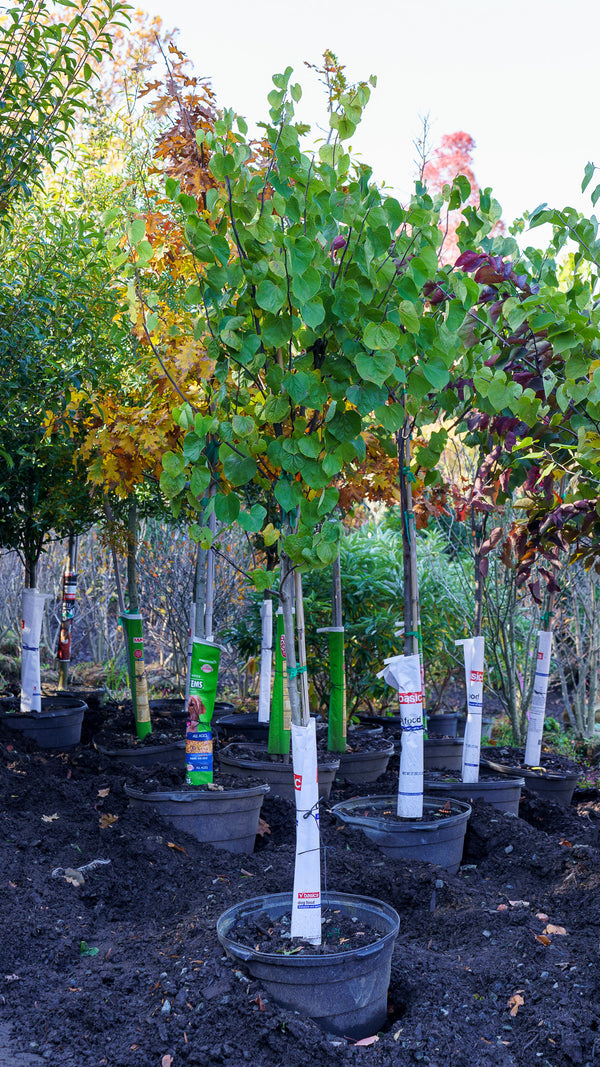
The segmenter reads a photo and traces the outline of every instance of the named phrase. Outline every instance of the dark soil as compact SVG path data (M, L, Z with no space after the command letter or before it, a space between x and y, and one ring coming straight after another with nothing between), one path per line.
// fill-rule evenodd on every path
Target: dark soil
M571 775L578 772L578 765L567 757L556 753L542 753L540 757L540 766L535 768L524 765L524 750L507 746L492 746L481 748L481 758L503 766L514 768L516 775L524 770L528 773L538 776L549 775Z
M321 804L324 887L380 898L397 909L402 919L393 957L387 1026L367 1048L322 1033L311 1021L277 1006L239 964L225 957L215 931L217 917L233 903L292 888L295 822L292 804L266 795L261 814L266 824L251 856L215 850L129 807L123 784L132 772L98 753L90 742L100 723L87 723L83 743L69 753L47 754L0 725L0 1066L52 1064L69 1067L331 1067L341 1064L397 1065L426 1064L436 1067L592 1067L600 1061L600 799L597 789L578 794L568 810L526 793L518 817L505 815L478 800L472 807L461 870L455 875L420 862L400 863L383 856L359 830L339 826L329 811L334 803L358 794L393 794L397 786L397 756L377 786L333 788L330 802Z
M321 916L322 941L319 946L300 939L291 940L291 911L284 914L276 921L265 912L246 919L240 918L232 926L228 933L230 939L262 953L273 955L289 953L293 945L294 954L303 955L329 955L347 952L356 948L375 943L379 936L378 932L359 920L341 915L340 910L323 906Z

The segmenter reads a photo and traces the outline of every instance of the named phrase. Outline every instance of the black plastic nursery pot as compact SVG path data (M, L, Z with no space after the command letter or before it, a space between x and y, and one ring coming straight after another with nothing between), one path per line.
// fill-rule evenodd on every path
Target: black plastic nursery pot
M228 740L235 737L244 737L251 741L268 741L269 729L269 723L258 722L258 713L243 713L219 715L214 725L215 732L219 739Z
M443 713L427 714L426 719L428 737L456 737L459 716L457 711L453 713Z
M351 784L367 784L375 781L385 773L390 759L394 754L394 743L376 739L372 739L378 746L362 750L337 754L335 758L339 758L339 768L336 774L336 779Z
M460 772L462 768L462 758L464 743L464 738L445 738L429 737L424 740L423 750L424 770L447 770Z
M511 765L497 761L493 757L493 749L484 749L482 753L482 764L495 773L510 776L522 776L525 788L545 799L550 800L564 807L568 807L571 802L579 776L579 771L566 772L562 773L544 770L544 756L541 757L541 770L518 765Z
M282 763L280 757L268 753L265 747L260 745L232 743L220 750L218 758L221 771L242 779L255 779L259 777L268 783L272 794L294 801L294 777L291 756L288 763ZM319 755L317 763L319 795L320 799L329 799L333 782L339 766L339 757L333 754Z
M150 700L149 703L151 718L164 716L185 719L186 711L183 698L179 697L168 697L166 698L158 698Z
M186 741L182 740L161 744L149 742L145 738L133 743L130 747L122 747L112 748L103 743L101 739L96 736L93 740L94 747L101 755L118 760L125 765L137 767L169 766L175 769L185 770L186 764Z
M10 730L17 731L44 749L69 749L80 742L83 719L87 706L85 702L75 697L41 697L41 711L22 713L18 710L18 701L0 701L0 719Z
M251 899L228 909L217 920L217 934L222 945L230 956L244 963L250 974L260 981L266 992L280 1005L308 1016L324 1031L356 1040L375 1034L387 1020L387 993L390 977L392 952L399 928L399 915L388 905L375 899L343 893L323 893L323 905L339 910L345 915L358 919L377 931L381 935L374 943L345 951L326 954L313 954L308 950L301 953L284 955L257 951L231 939L230 932L236 921L251 919L273 921L292 909L292 896L289 892Z
M266 784L231 790L161 791L143 792L127 785L123 787L132 807L148 811L154 811L164 820L176 829L187 833L199 841L235 853L253 853L258 828L260 812L264 796L270 789Z
M43 694L53 699L81 700L86 704L88 708L98 709L103 705L107 697L107 693L106 689L102 687L94 688L70 684L68 689L62 690L54 688L43 686L42 690Z
M500 811L518 815L521 790L525 784L524 777L497 776L489 777L489 772L484 769L480 774L479 782L467 783L442 772L435 778L430 778L426 775L424 779L424 788L429 796L452 797L470 803L478 799L482 799L490 804Z
M377 845L381 852L395 860L419 860L440 866L452 873L458 871L462 857L467 822L471 812L471 806L458 799L423 796L423 819L400 819L396 817L397 796L368 796L352 799L333 806L332 811L341 822L360 829ZM439 814L442 802L449 805L449 814Z

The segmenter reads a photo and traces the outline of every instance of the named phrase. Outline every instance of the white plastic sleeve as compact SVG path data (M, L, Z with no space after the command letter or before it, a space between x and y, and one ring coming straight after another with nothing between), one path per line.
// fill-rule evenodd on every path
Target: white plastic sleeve
M291 724L291 733L296 809L296 848L291 929L292 937L299 937L314 944L321 944L321 895L319 809L315 720L311 718L307 727Z
M524 760L525 765L536 767L540 765L542 739L544 725L551 657L552 637L552 631L538 631L538 641L533 695L530 709Z
M485 638L478 636L455 642L463 645L465 672L465 683L467 699L467 718L464 737L462 760L462 782L478 782L481 742Z
M21 680L21 702L20 707L22 712L41 711L41 686L39 646L44 606L46 595L39 592L35 589L28 588L23 590L22 599L22 657Z
M268 723L270 719L272 662L273 652L273 625L272 600L267 600L262 602L260 610L261 618L261 644L260 667L260 680L258 714L258 721L262 723Z

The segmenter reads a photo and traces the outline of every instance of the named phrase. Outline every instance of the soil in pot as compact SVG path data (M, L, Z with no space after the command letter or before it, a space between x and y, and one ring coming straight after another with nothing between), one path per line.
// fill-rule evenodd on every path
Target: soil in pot
M419 819L404 819L397 816L397 796L377 796L357 798L334 805L333 812L342 822L360 829L372 840L385 855L397 860L408 860L415 859L438 865L453 873L458 871L462 857L467 822L472 808L465 802L453 798L423 797L423 816Z
M132 729L123 729L123 721L121 717L107 724L93 739L94 746L99 753L128 765L149 767L159 764L166 764L184 770L186 762L185 758L186 746L184 735L185 726L182 719L158 716L151 732L140 739Z
M541 766L533 768L523 764L524 750L508 746L489 746L481 749L481 756L483 764L498 773L524 777L525 788L564 807L568 807L571 802L576 785L581 772L577 764L567 757L554 753L541 753Z
M387 992L389 984L393 946L399 927L399 917L393 908L378 900L342 893L327 893L323 895L322 945L316 946L290 939L291 894L283 893L254 899L232 907L221 916L217 925L218 937L228 953L243 962L278 1004L308 1016L327 1032L357 1041L377 1032L387 1020Z
M294 801L294 778L291 754L286 761L284 756L269 753L265 745L233 743L218 750L218 760L222 772L234 775L242 779L260 777L267 781L273 794ZM333 781L339 766L338 755L318 749L318 775L319 795L321 799L329 799Z
M467 783L449 773L430 771L424 777L424 790L430 795L437 795L451 797L471 803L478 799L484 800L500 811L518 815L521 790L525 784L523 777L515 777L494 773L484 768L480 770L479 782Z
M54 687L43 685L42 687L43 695L54 698L65 698L81 700L90 708L96 709L101 707L105 702L107 698L107 692L105 688L101 687L94 688L73 683L69 684L69 688L64 690L59 690Z

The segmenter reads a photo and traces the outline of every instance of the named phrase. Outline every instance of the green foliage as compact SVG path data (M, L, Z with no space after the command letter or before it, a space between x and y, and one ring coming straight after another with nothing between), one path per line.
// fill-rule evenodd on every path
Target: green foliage
M68 152L70 134L81 111L91 105L90 86L95 76L93 68L111 49L111 33L125 20L128 5L120 0L85 0L78 6L67 0L56 0L51 11L45 0L22 0L4 12L0 33L0 218L17 199L30 197L33 185L39 184L42 168Z
M93 510L83 465L75 458L81 435L70 419L69 407L72 395L95 382L110 363L117 337L111 322L114 312L107 286L107 269L101 234L87 219L66 208L57 208L50 199L38 201L14 219L11 235L0 234L2 273L0 277L0 452L4 461L0 466L0 547L16 549L27 564L31 579L44 542L51 536L61 537L72 530L80 530L93 521Z
M199 468L219 480L219 492L239 498L223 521L235 521L258 486L270 519L280 525L300 506L297 529L282 544L287 555L305 572L331 565L340 531L323 535L323 521L336 522L337 484L365 462L365 435L387 447L408 412L426 422L439 412L438 386L445 384L462 345L456 332L443 328L448 309L427 304L423 284L438 271L439 207L419 188L407 209L376 186L368 167L352 159L344 144L359 122L371 91L367 83L351 86L328 76L331 133L328 142L307 150L305 129L294 117L300 88L291 84L291 69L275 77L268 118L262 125L265 148L262 157L229 110L198 141L216 184L203 199L184 196L174 182L166 183L174 217L182 227L194 267L193 283L186 290L187 307L195 314L195 337L202 339L215 370L205 381L201 409L214 415L218 427L207 439L213 454L201 446L196 428L183 424L185 469L175 474L165 467L164 489L176 505ZM157 288L156 263L150 259L136 264L135 271L142 293ZM451 315L464 319L463 296L450 299ZM279 515L272 515L267 495L279 505ZM366 390L376 401L365 403Z
M360 708L393 705L393 691L376 677L385 658L401 651L402 641L396 632L402 620L402 552L401 535L395 528L399 509L395 509L381 524L370 523L345 535L340 544L348 709L350 715ZM426 676L434 690L439 689L455 665L453 640L463 634L463 622L459 610L446 590L440 588L434 578L433 559L448 570L452 569L443 538L429 534L419 535L420 572ZM325 711L328 705L329 690L327 634L316 634L319 628L331 625L331 569L328 565L323 570L309 572L303 579L309 667L309 673L320 711ZM253 596L251 610L225 635L246 659L258 654L260 646L260 597Z

